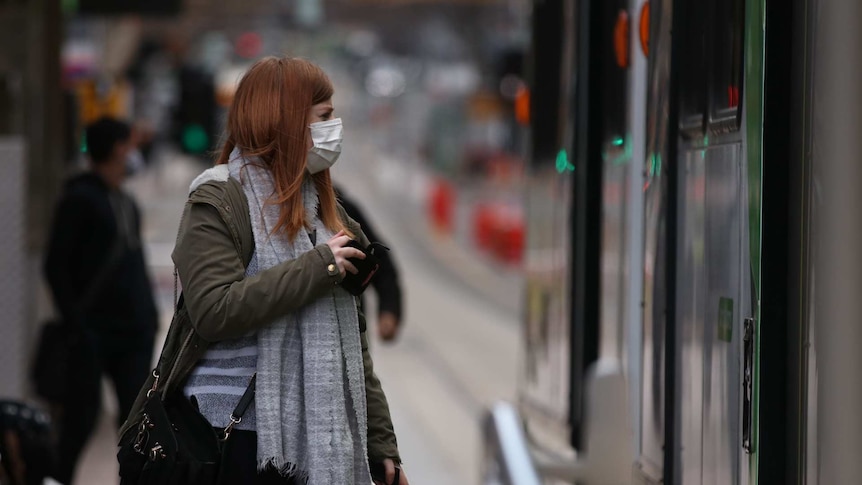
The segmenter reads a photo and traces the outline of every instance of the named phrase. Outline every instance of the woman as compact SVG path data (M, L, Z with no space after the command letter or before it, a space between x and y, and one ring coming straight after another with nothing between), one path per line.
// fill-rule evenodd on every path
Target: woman
M332 84L320 68L304 59L267 58L255 63L241 81L228 115L225 145L215 167L204 172L192 185L173 256L184 291L184 299L192 329L184 333L172 328L163 353L173 360L171 376L159 376L166 392L181 388L216 429L225 429L232 411L256 374L255 401L231 433L222 483L308 483L312 485L371 484L370 469L384 470L375 474L375 483L409 485L399 466L400 460L386 400L368 355L363 316L359 313L356 299L338 286L346 271L357 272L348 258L363 258L363 252L345 245L353 238L368 244L358 225L346 216L334 197L329 170L341 151L341 121L333 117Z

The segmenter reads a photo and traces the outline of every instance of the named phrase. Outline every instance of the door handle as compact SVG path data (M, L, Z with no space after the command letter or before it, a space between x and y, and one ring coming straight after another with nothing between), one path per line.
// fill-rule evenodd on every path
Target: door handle
M753 318L746 318L744 322L744 336L743 340L744 344L744 355L743 359L744 363L742 388L743 394L743 400L742 447L748 455L753 452L752 430L753 412L753 380L754 360L755 338L755 327Z

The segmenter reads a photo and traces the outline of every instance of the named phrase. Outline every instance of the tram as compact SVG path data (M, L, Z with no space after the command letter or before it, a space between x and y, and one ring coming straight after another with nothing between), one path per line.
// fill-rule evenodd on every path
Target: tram
M816 29L818 0L535 0L532 9L532 42L526 75L531 95L526 201L527 236L524 344L517 407L493 410L486 419L485 483L772 484L817 483L817 355L815 351L813 220L817 207L813 149L816 42L825 42L825 29ZM616 364L616 399L591 400L588 391L593 370ZM615 478L585 472L576 462L599 451ZM614 432L621 440L594 438ZM590 442L614 448L589 450ZM608 406L602 422L590 422Z

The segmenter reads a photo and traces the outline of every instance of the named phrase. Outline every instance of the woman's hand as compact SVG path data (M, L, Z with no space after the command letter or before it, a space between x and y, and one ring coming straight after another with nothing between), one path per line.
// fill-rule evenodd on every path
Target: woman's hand
M383 462L385 469L385 484L374 479L374 483L378 485L410 485L403 467L402 469L400 465L396 466L400 469L398 484L394 482L395 478L395 471L396 465L392 459L385 459Z
M352 258L365 259L365 254L358 249L351 247L344 247L350 240L343 230L333 236L327 243L335 258L336 264L342 277L346 274L346 270L357 275L358 270L347 258Z

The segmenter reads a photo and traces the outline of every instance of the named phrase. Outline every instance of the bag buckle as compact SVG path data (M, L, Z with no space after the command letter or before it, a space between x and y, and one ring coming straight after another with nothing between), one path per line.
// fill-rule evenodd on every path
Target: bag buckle
M134 441L133 448L137 453L144 454L143 448L148 438L148 430L154 427L147 413L144 413L141 421L138 426L138 431Z
M164 453L163 448L157 441L154 447L150 449L149 454L149 461L154 462L157 460L166 458L166 454Z
M153 377L155 378L152 387L147 391L146 398L150 398L153 393L157 392L158 383L160 375L157 369L154 369L152 373Z
M224 442L227 441L230 436L232 432L233 427L238 424L242 422L242 417L237 418L232 413L230 416L230 422L223 431L223 436L220 441Z

